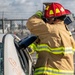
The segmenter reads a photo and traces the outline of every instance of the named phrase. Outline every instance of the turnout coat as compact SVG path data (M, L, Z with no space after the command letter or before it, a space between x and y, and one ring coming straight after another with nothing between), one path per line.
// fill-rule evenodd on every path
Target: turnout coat
M74 71L73 56L73 52L75 48L75 42L72 36L70 31L67 28L63 21L56 24L53 24L45 23L42 19L35 15L33 15L33 16L29 18L26 24L31 33L38 36L39 38L39 42L36 42L35 46L37 47L33 49L38 53L38 58L35 66L35 70L34 75L44 75L42 74L47 75L74 75Z

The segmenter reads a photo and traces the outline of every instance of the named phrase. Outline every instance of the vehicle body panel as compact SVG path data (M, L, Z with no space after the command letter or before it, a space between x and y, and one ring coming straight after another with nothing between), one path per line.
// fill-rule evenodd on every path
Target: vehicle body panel
M16 48L14 44L14 39L10 34L6 36L4 42L5 42L4 45L5 43L4 48L4 62L5 60L4 65L5 68L4 69L5 73L4 71L5 75L12 75L10 74L17 75L25 75L25 74L21 67L19 59L17 53Z

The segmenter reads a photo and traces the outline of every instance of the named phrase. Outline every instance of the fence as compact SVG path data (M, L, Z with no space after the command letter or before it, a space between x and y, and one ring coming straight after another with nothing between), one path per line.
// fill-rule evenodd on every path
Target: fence
M27 28L25 24L25 22L28 20L26 19L0 19L0 33L12 33L13 35L13 33L17 35L22 38L23 37L24 37L30 34L29 30L27 30ZM16 22L21 22L19 23Z

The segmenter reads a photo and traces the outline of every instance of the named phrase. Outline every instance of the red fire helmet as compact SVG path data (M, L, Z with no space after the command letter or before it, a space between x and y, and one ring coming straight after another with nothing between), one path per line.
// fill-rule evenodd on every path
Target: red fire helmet
M67 9L65 9L65 10L67 14L71 14L71 11Z
M46 18L53 17L59 17L59 16L71 14L71 12L63 7L61 4L53 2L54 3L50 3L52 4L46 6L45 10L44 15Z

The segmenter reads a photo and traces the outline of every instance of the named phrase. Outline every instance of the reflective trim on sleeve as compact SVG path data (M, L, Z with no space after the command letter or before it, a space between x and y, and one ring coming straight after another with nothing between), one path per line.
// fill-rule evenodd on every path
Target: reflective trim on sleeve
M36 51L36 46L33 42L31 45L28 46L32 49L32 53L31 51L30 54L34 53L35 49Z
M30 45L29 46L30 48L35 49L36 49L36 45L33 43Z
M72 47L63 47L55 48L51 48L46 44L39 44L41 45L37 45L36 51L46 51L56 54L58 54L65 53L63 54L68 53L73 53L73 51Z
M53 75L74 75L74 71L66 70L61 70L52 68L46 67L43 67L35 69L34 75L42 74Z

